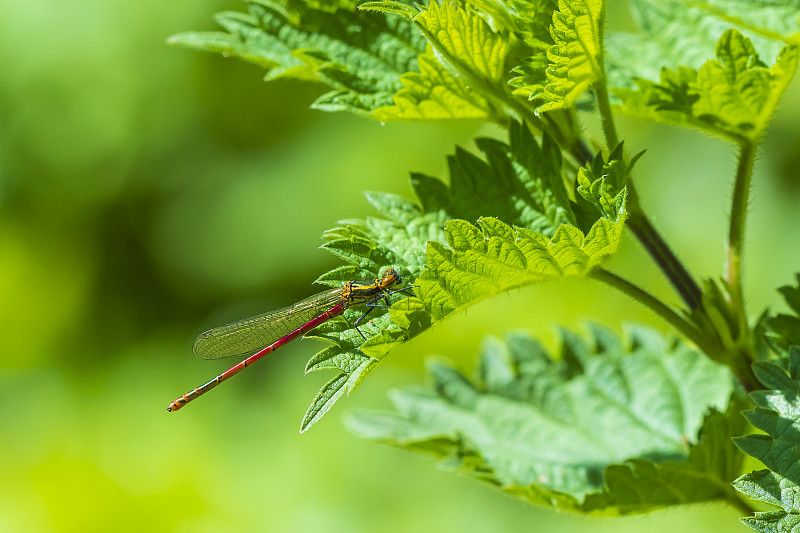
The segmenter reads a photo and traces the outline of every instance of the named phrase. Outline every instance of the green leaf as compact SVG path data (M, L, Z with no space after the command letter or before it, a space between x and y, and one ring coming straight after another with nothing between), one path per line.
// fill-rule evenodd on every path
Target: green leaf
M435 57L432 48L428 47L427 52L418 57L419 73L409 72L400 77L404 87L393 96L394 105L379 108L374 111L374 116L381 121L407 121L467 119L485 119L491 117L494 112L488 101L475 91L470 90L461 80L451 74Z
M370 11L374 11L401 15L405 17L409 20L413 20L413 16L417 15L420 11L416 8L398 1L380 1L378 2L365 2L359 6L359 10Z
M511 13L515 26L522 36L524 41L533 49L537 49L541 44L552 45L553 41L550 28L553 20L553 14L558 8L558 0L506 0L507 8Z
M395 267L406 284L413 281L422 270L425 259L424 251L426 243L432 239L443 239L444 212L440 210L424 212L415 204L395 195L380 193L368 193L367 198L385 218L370 218L364 221L345 221L325 234L326 243L321 246L348 264L320 277L318 281L333 286L340 286L346 281L356 279L371 279L386 268ZM314 399L301 424L301 432L306 431L322 418L335 403L353 390L377 365L390 349L409 336L402 327L420 331L431 325L423 306L421 313L416 299L411 298L395 303L390 313L378 308L369 315L370 319L359 325L359 334L352 325L365 311L361 308L348 308L342 317L328 321L305 337L328 340L330 344L310 360L306 368L307 373L322 370L336 369L340 373L324 386Z
M391 396L396 412L359 411L347 421L351 430L359 436L436 456L446 465L493 485L528 502L578 512L609 515L642 512L669 505L736 498L727 483L738 474L742 460L728 438L744 429L736 400L723 416L733 387L729 370L708 360L682 344L669 342L651 330L635 328L627 348L614 334L598 326L592 326L593 344L570 332L562 331L562 349L559 357L551 357L535 339L520 333L508 335L504 343L491 338L485 342L473 381L451 367L436 362L428 368L434 383L431 390L417 388L392 391Z
M700 119L711 122L710 115L716 123L716 127L761 137L780 97L795 73L798 58L797 47L788 47L780 54L774 68L768 69L760 61L751 41L733 29L722 35L717 45L716 53L718 61L709 61L700 68L693 91L699 96L692 110Z
M775 354L785 359L791 346L795 345L800 346L800 274L796 274L796 286L786 285L778 289L790 309L790 313L779 313L774 315L766 313L760 321L759 331L762 338Z
M572 201L565 185L558 146L547 136L539 144L524 125L511 121L508 144L488 137L475 140L483 158L459 148L449 159L450 187L433 177L413 173L411 180L421 205L391 194L369 193L367 198L383 217L344 221L326 233L323 247L347 264L319 277L319 282L336 287L351 279L374 279L384 268L396 267L407 284L415 280L416 296L397 300L388 312L377 308L359 328L366 340L351 326L364 311L356 307L314 330L311 335L333 343L310 361L307 370L338 369L343 379L335 379L322 390L306 416L302 430L306 430L336 401L359 384L394 347L425 330L450 311L512 287L567 275L581 275L615 251L624 220L624 211L618 211L607 220L592 203ZM476 258L475 271L460 271L462 257ZM619 168L613 159L608 162L599 157L598 170ZM480 219L481 231L460 218ZM508 256L494 254L502 240ZM479 217L489 214L516 225L511 227L497 219ZM528 262L522 270L515 257ZM371 363L362 367L363 357L370 357ZM473 239L460 235L466 230Z
M731 484L742 493L752 498L782 508L778 510L763 512L755 512L754 516L741 518L742 522L749 526L756 531L777 533L787 531L796 531L800 523L800 486L781 475L767 470L760 470L744 475Z
M789 349L788 359L789 373L777 362L758 362L753 365L754 372L761 383L770 390L751 391L750 396L756 409L744 413L749 422L767 434L750 435L735 439L736 445L746 453L756 458L773 471L786 477L795 483L800 483L800 422L797 417L800 412L800 380L800 348L794 347Z
M749 435L734 439L735 444L744 452L762 462L769 470L757 471L741 477L733 483L734 487L750 497L780 508L766 513L758 513L742 520L756 531L790 531L795 529L800 517L797 504L800 485L800 348L793 346L789 350L786 360L774 362L759 361L752 366L758 380L769 390L759 390L749 393L756 409L742 413L752 425L766 434Z
M341 9L351 11L355 9L358 0L264 0L260 0L260 3L264 4L279 5L283 7L287 13L295 20L299 19L303 13L311 9L320 11L324 11L334 13Z
M424 51L424 39L407 20L374 13L354 12L354 2L343 1L327 5L323 2L278 2L253 0L248 3L250 13L223 12L215 20L228 32L186 33L173 36L169 42L243 59L267 69L267 80L288 77L320 81L332 89L316 101L314 107L331 111L345 110L368 115L376 108L392 105L392 95L403 88L400 78L402 74L417 70L417 56Z
M507 4L512 14L513 26L519 41L518 50L513 50L518 57L512 70L516 76L509 80L514 95L521 96L528 100L535 100L535 104L541 104L547 79L546 71L550 64L547 55L547 51L554 43L550 30L550 26L553 19L553 13L557 8L557 0L512 0Z
M513 4L516 0L465 0L464 4L480 13L494 31L511 30L516 28L515 15L513 11Z
M791 45L784 48L773 67L768 68L760 61L750 40L735 30L728 30L718 41L716 51L717 59L708 61L698 71L688 68L680 68L676 71L663 69L659 83L637 79L638 90L618 90L614 93L624 102L617 108L622 113L652 120L691 127L738 142L753 142L762 135L779 100L795 73L798 60L797 46Z
M445 227L449 247L433 241L428 246L427 265L417 282L419 295L430 307L433 317L437 320L456 310L462 309L484 298L521 286L569 276L584 275L616 251L624 224L600 218L586 236L575 226L561 225L551 239L525 228L509 226L497 219L484 217L478 220L477 227L463 220L449 220Z
M600 210L604 217L614 221L622 220L626 213L626 189L621 186L627 181L635 164L644 153L643 151L635 155L630 161L626 162L624 158L623 142L612 151L607 162L603 157L602 153L598 153L589 166L580 168L578 172L577 181L578 185L577 192L588 202Z
M439 56L448 64L453 67L456 73L466 77L467 82L485 90L502 87L505 75L504 63L508 47L507 36L493 32L487 23L474 11L468 11L451 2L445 2L440 6L435 2L430 2L427 9L414 17L413 22L423 33Z
M528 228L551 236L559 225L566 223L575 223L574 207L569 199L562 175L562 161L558 146L546 135L541 144L537 143L525 125L512 121L509 131L509 144L490 138L477 138L474 143L483 154L483 159L459 147L455 154L447 158L450 176L449 199L443 206L450 218L472 220L489 215L498 217L510 223ZM417 180L427 179L418 175Z
M480 93L479 99L494 96L502 90L505 82L505 62L508 51L508 36L500 32L495 32L476 10L462 8L453 2L443 2L441 6L432 0L423 11L399 5L395 2L368 2L362 5L361 9L377 10L401 15L419 28L431 46L441 68L449 70L451 79L446 80L450 86L449 93L457 89L461 93L468 91ZM433 80L424 81L413 78L407 81L431 85L442 78L439 67L428 66Z
M596 81L604 78L602 42L602 30L604 23L604 4L602 0L558 0L558 11L554 12L551 32L554 43L546 53L550 64L546 71L547 81L544 86L542 95L545 103L537 108L537 113L573 107L578 97Z
M660 79L660 71L665 68L676 71L681 67L699 69L707 60L712 59L719 36L733 26L751 38L757 50L772 64L784 45L779 34L790 35L798 31L797 4L792 0L713 0L709 2L677 0L629 0L629 4L633 17L640 29L641 33L609 32L605 39L606 51L606 69L610 87L633 88L638 77L655 82Z

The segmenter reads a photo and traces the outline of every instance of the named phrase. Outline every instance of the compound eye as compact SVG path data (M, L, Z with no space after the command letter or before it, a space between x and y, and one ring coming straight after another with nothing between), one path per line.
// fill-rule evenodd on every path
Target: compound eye
M400 283L400 277L396 270L390 268L385 271L383 278L385 283L391 284Z

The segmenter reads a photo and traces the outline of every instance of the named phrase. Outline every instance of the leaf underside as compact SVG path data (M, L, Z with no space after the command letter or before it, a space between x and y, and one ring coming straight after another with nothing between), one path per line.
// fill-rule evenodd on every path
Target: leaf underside
M436 456L446 465L532 503L582 513L610 515L635 513L675 504L729 499L733 490L727 485L739 472L741 457L728 438L743 430L743 422L735 406L725 415L733 383L727 368L709 361L684 345L667 342L654 331L638 328L631 330L631 341L627 347L611 331L592 325L592 344L570 331L561 331L562 347L558 357L551 357L538 342L523 333L509 334L503 342L491 338L485 343L472 381L445 363L430 364L433 389L412 388L391 392L395 412L359 411L348 419L350 430L363 437Z
M357 12L353 2L340 2L336 6L317 1L301 7L302 2L293 2L295 9L288 9L280 2L248 1L248 13L224 12L217 15L216 20L226 32L190 32L176 35L169 39L171 43L218 53L253 63L267 70L266 80L285 77L322 82L331 89L314 103L314 107L330 111L347 111L368 115L375 109L392 104L392 96L403 88L400 78L404 73L417 71L417 56L425 51L425 39L405 20L380 14Z

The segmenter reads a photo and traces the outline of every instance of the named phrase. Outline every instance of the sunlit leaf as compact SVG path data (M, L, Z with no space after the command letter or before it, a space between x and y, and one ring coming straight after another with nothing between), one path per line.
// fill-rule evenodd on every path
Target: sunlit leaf
M523 228L509 226L494 218L480 218L476 226L462 220L449 220L445 228L448 246L435 242L429 243L426 268L417 282L419 295L430 307L433 317L438 320L481 299L521 286L571 276L584 275L615 252L619 244L623 224L600 218L586 236L575 226L561 225L550 239L539 233Z
M508 143L488 138L475 139L480 156L459 148L448 160L450 172L449 186L436 178L413 173L412 180L420 205L392 194L368 193L368 199L383 217L344 221L326 233L323 247L347 264L320 277L319 282L336 287L351 279L374 279L384 268L395 267L407 284L414 284L415 298L401 293L392 297L392 310L375 309L356 331L352 324L365 312L359 306L347 310L344 316L318 327L310 336L326 339L332 343L309 362L306 370L336 369L345 377L331 381L314 401L303 423L303 431L318 420L331 405L359 384L393 348L433 326L435 322L455 310L514 287L572 275L584 275L616 250L624 222L624 190L614 194L620 194L616 212L604 215L600 199L595 204L566 189L558 147L548 136L538 143L524 124L511 122ZM620 165L598 156L596 172L609 172L619 179ZM479 227L473 226L469 221L478 219ZM620 156L621 148L611 156ZM486 218L487 213L499 218Z
M492 115L492 110L487 100L471 89L458 78L452 75L435 57L432 49L428 48L425 54L418 56L419 73L413 72L402 75L401 80L404 87L393 96L394 105L379 108L374 111L374 116L383 121L407 121L453 119L486 119Z
M596 81L604 77L603 67L602 34L604 22L604 4L602 0L558 0L558 10L553 15L551 30L554 43L547 51L547 57L550 63L546 71L547 81L543 89L543 99L545 103L537 108L538 113L559 109L567 109L574 105L578 97Z
M636 79L640 78L655 82L659 81L662 68L676 71L681 68L698 69L707 61L714 58L717 41L724 32L734 27L750 37L759 53L771 64L785 44L784 38L800 31L800 19L797 15L797 3L793 0L711 0L707 1L665 0L629 0L629 5L640 32L609 32L605 37L607 74L610 88L634 88Z
M689 126L739 142L756 140L762 135L779 100L795 73L798 60L798 51L795 45L787 46L780 54L774 66L769 68L760 61L750 40L735 30L729 30L722 35L717 44L717 59L708 61L698 70L680 67L677 71L663 69L659 83L638 79L638 90L619 90L614 93L624 102L617 108L625 114L673 124Z
M476 11L466 9L452 2L444 2L440 5L433 0L422 11L394 2L368 2L362 5L361 9L380 11L402 15L404 19L413 22L432 46L433 52L442 67L448 69L451 75L447 81L452 86L450 90L460 93L477 91L484 94L476 97L482 99L501 89L505 78L505 62L508 49L508 37L502 33L493 31L489 25ZM432 81L424 81L412 78L412 81L429 85ZM437 74L432 80L439 80L443 77ZM430 70L434 70L433 66L429 65Z

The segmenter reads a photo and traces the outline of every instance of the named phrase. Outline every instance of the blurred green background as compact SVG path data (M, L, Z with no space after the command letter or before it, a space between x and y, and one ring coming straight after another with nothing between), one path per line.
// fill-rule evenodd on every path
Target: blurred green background
M258 69L222 58L165 46L165 38L178 31L213 28L211 13L241 6L236 1L188 0L130 2L6 0L0 4L0 330L0 532L211 531L563 531L639 531L685 531L742 530L733 510L719 506L695 506L621 520L589 519L532 508L477 483L436 469L430 459L355 439L340 425L341 414L353 406L387 408L386 388L424 380L424 358L439 353L469 371L483 336L520 328L534 332L552 347L555 324L579 328L589 318L620 332L625 321L639 321L670 331L647 311L604 286L580 279L516 291L470 309L401 348L355 393L304 436L297 433L308 402L330 376L303 376L304 363L321 345L297 342L179 414L166 413L168 402L227 367L227 363L193 359L190 347L196 333L225 321L290 303L315 291L310 282L336 262L318 248L320 234L340 218L373 215L360 191L383 190L411 196L407 172L414 170L445 177L445 155L477 134L503 136L501 131L472 124L396 125L308 110L320 87L301 83L262 83ZM622 121L621 126L629 150L649 149L639 168L640 188L657 224L698 276L719 275L734 162L732 148L698 134ZM800 187L797 115L800 108L795 83L766 142L757 166L746 261L748 299L754 315L767 305L781 307L774 287L789 282L800 267L795 206ZM610 266L673 299L634 241L628 238Z

